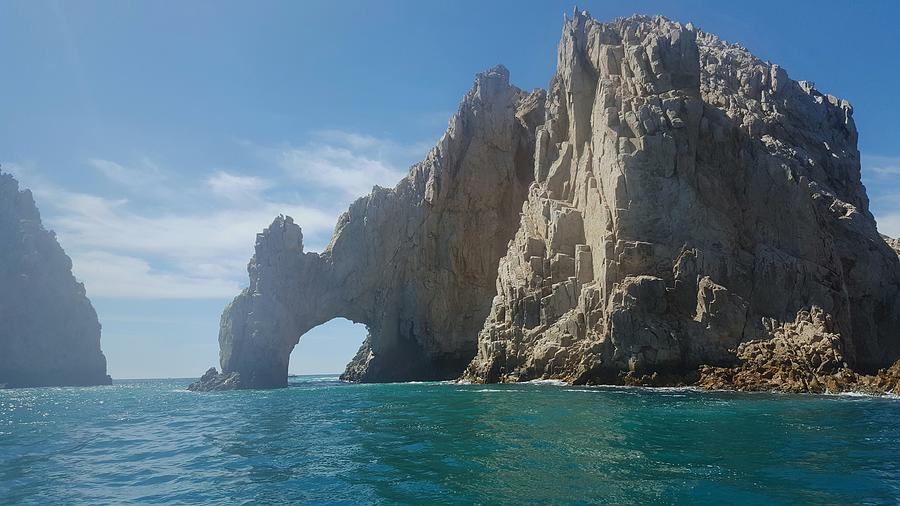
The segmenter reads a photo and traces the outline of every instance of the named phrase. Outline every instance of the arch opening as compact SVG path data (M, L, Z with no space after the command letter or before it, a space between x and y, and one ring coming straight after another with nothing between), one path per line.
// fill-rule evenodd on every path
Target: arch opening
M288 370L289 376L324 375L338 375L342 373L358 351L368 333L366 326L360 323L355 323L343 317L336 317L313 328L301 336L298 342L293 348L289 357Z

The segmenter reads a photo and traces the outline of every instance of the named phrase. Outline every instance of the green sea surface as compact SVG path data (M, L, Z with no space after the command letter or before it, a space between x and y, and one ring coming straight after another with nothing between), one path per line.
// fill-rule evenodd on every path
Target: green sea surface
M0 390L0 504L735 504L900 504L900 400L892 398L725 393L678 389L582 388L542 383L507 385L465 385L450 383L344 384L332 376L292 377L289 389L192 394L184 389L190 380L118 380L110 387Z

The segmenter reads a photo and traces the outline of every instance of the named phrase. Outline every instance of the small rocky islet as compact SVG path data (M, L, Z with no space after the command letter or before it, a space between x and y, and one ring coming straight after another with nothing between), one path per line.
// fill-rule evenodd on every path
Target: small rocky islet
M508 71L501 65L478 75L438 143L394 189L376 187L340 217L329 245L322 253L304 252L302 229L289 217L279 217L258 236L249 268L250 284L223 312L219 337L222 374L211 368L192 390L286 387L289 355L303 333L337 316L367 325L369 335L341 378L348 381L369 382L452 379L481 383L554 379L573 384L690 385L711 389L798 392L898 392L900 369L900 241L879 235L861 179L857 132L850 103L817 90L812 82L792 80L784 69L692 26L657 17L634 16L603 23L578 10L564 21L555 74L547 90L523 91L510 84Z

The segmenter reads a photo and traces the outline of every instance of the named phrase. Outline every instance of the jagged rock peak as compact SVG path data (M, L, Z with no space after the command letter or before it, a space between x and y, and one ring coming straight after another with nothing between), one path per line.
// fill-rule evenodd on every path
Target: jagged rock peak
M0 385L10 387L83 385L109 384L111 380L106 373L106 360L100 349L100 324L83 286L73 277L71 261L59 245L53 232L44 229L39 212L30 190L21 190L13 176L0 171L0 291Z
M548 90L546 122L536 131L535 176L516 236L498 268L497 295L479 339L479 352L466 373L467 380L488 382L554 378L583 383L623 382L653 375L692 376L702 364L728 367L751 360L781 360L783 355L754 352L787 343L818 365L824 360L818 342L832 351L828 362L870 373L900 357L900 270L896 257L877 234L860 176L857 136L850 103L819 92L808 82L791 80L781 67L760 61L742 48L666 18L637 16L603 24L576 10L575 17L566 20L559 46L557 71Z
M478 75L438 144L394 189L376 188L342 215L327 249L319 255L283 245L284 237L300 237L300 229L288 219L277 220L262 236L250 266L251 285L223 313L220 342L223 376L240 379L241 387L284 386L290 350L305 331L338 315L367 325L370 334L342 377L357 381L452 378L470 361L464 378L484 382L554 378L579 383L650 383L697 382L704 386L803 391L896 383L897 366L863 382L853 371L870 373L900 357L900 260L877 233L860 175L857 135L849 102L818 92L810 82L791 80L783 68L757 59L745 49L666 18L637 16L602 24L578 9L564 24L556 72L547 91L528 94L508 84L508 73L502 66ZM211 372L206 383L225 382Z
M519 213L534 172L534 129L544 118L544 91L525 92L509 84L509 71L500 65L476 76L472 89L464 96L444 135L423 159L392 189L375 187L370 194L355 201L339 219L329 244L322 253L303 252L301 229L288 217L279 217L257 239L255 254L249 265L250 285L224 310L219 338L222 374L208 375L196 388L216 388L230 378L229 386L245 388L286 386L290 351L305 332L337 316L367 325L369 335L343 377L355 381L387 381L456 378L475 354L477 335L490 308L498 262L517 228Z

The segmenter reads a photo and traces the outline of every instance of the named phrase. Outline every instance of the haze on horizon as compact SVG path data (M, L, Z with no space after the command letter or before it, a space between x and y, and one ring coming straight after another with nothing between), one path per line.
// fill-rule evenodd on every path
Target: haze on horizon
M500 62L509 68L512 82L524 89L546 86L554 71L562 14L573 10L570 3L534 3L524 10L519 2L424 4L408 1L385 2L376 9L363 2L273 2L260 6L234 2L193 2L186 5L100 1L78 3L9 1L0 4L0 49L5 68L0 164L34 192L46 227L56 231L103 323L102 345L113 378L192 377L218 362L218 322L223 307L247 284L246 268L256 234L279 214L291 215L303 229L307 250L320 251L327 243L338 215L375 184L392 187L436 141L476 73ZM900 109L892 83L900 82L900 66L882 59L878 47L900 48L900 35L882 20L900 15L900 3L819 6L813 2L763 2L748 11L730 3L579 2L600 20L638 13L663 15L717 34L785 67L792 78L814 81L819 90L851 101L860 136L864 180L881 232L900 237ZM306 334L292 356L291 373L339 373L365 337L364 327L338 319ZM796 23L813 11L820 23Z

